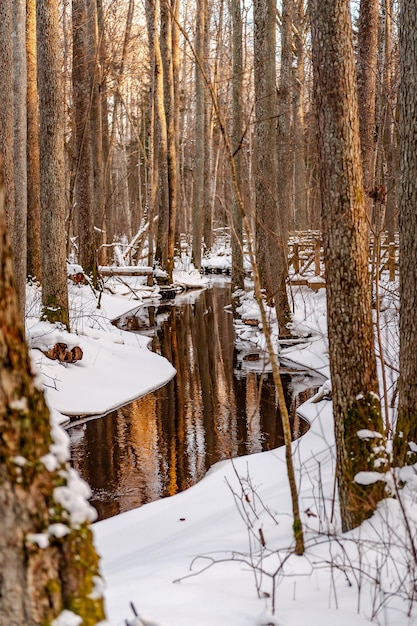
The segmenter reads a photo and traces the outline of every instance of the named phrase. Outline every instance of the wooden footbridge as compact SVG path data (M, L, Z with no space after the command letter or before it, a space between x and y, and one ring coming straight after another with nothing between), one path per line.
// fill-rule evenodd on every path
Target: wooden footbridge
M313 289L319 289L325 286L325 272L323 256L322 238L320 231L292 232L289 240L288 261L290 283L294 285L306 285ZM383 276L394 282L398 268L398 240L390 243L386 232L377 240L371 237L369 249L369 264L373 277L378 270L379 278Z

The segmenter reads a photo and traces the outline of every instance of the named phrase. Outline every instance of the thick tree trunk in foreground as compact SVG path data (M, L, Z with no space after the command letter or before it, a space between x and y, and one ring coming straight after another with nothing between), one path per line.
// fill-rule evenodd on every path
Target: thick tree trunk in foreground
M417 444L417 287L417 181L416 177L417 165L417 84L415 78L417 74L417 9L416 4L403 0L400 6L400 88L399 92L401 176L400 185L400 215L399 219L400 231L400 362L398 418L394 446L394 460L396 465L416 462L415 447L412 454L409 444Z
M355 73L349 0L310 0L310 14L312 30L314 80L314 93L317 121L323 233L326 269L329 349L337 455L337 473L343 530L351 529L371 515L385 488L381 482L366 486L355 483L355 475L360 471L374 471L383 468L384 458L380 459L374 451L375 439L358 437L358 431L364 429L383 433L378 390L371 310L371 294L368 272L368 254L366 218L363 190Z
M3 173L0 172L0 368L2 375L0 390L0 567L1 576L0 623L9 626L36 626L51 623L65 608L80 616L84 626L93 626L104 618L102 597L96 592L98 585L98 559L93 546L88 520L92 516L87 501L82 516L75 520L68 497L71 491L68 484L75 479L67 462L65 449L58 445L53 453L49 412L45 403L43 393L31 374L28 352L24 342L23 326L19 312L13 277L11 251L5 226Z

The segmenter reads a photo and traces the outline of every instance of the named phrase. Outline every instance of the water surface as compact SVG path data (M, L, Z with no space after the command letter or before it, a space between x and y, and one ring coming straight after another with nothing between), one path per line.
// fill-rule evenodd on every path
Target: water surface
M230 304L230 288L225 280L207 290L178 297L157 307L143 307L132 317L121 319L119 324L134 331L144 332L152 336L152 349L168 358L177 370L177 375L164 387L104 417L73 426L69 428L72 462L93 490L92 500L101 520L162 497L172 495L196 483L216 461L270 449L283 445L283 433L271 375L263 370L264 356L248 345L235 346L232 314L225 307ZM296 407L310 396L322 382L307 372L283 372L282 376L287 404L293 424L294 437L301 435L307 426L296 414Z

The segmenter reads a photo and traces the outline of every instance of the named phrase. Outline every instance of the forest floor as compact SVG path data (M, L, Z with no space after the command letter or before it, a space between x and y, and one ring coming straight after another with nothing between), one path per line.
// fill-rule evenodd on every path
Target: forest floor
M415 467L402 474L405 485L398 497L386 497L373 517L353 532L341 534L334 475L335 455L331 399L309 400L298 411L310 423L309 432L292 444L306 545L304 557L293 555L291 500L287 481L284 448L217 463L200 483L177 495L155 502L92 525L106 585L105 596L109 622L115 626L128 623L132 626L296 626L307 622L324 626L357 626L371 622L392 626L417 625L416 589L417 563L415 559L417 518ZM59 422L81 412L102 413L164 384L176 373L166 360L146 349L147 338L118 330L109 321L142 304L129 293L102 296L100 310L90 287L74 285L70 287L72 331L70 335L35 320L40 306L36 289L30 288L27 334L35 364L41 372L49 404ZM293 331L303 338L300 344L283 349L280 356L328 376L325 290L314 291L302 286L292 291ZM382 335L388 369L389 395L394 391L397 337L397 303L392 289L387 285L382 301ZM82 346L84 358L75 364L52 362L40 351L57 342ZM247 296L240 312L242 317L256 315L256 306ZM262 332L237 325L238 333L252 333L252 340L262 346ZM387 486L392 484L392 476L387 476Z

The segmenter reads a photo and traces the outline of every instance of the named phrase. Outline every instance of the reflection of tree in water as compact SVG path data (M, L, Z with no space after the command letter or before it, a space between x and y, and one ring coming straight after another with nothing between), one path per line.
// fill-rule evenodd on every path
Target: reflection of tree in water
M156 324L152 348L169 359L177 371L176 377L161 389L103 418L89 422L73 431L72 455L74 464L93 489L95 503L101 517L106 517L187 488L202 478L210 466L219 460L272 448L284 444L271 377L249 369L234 375L237 355L234 345L233 317L223 308L231 301L229 288L215 287L200 294L193 304L177 302L148 311L148 319ZM295 411L296 400L292 397L290 379L287 375L284 381L289 409ZM143 326L144 314L142 309L140 322Z

